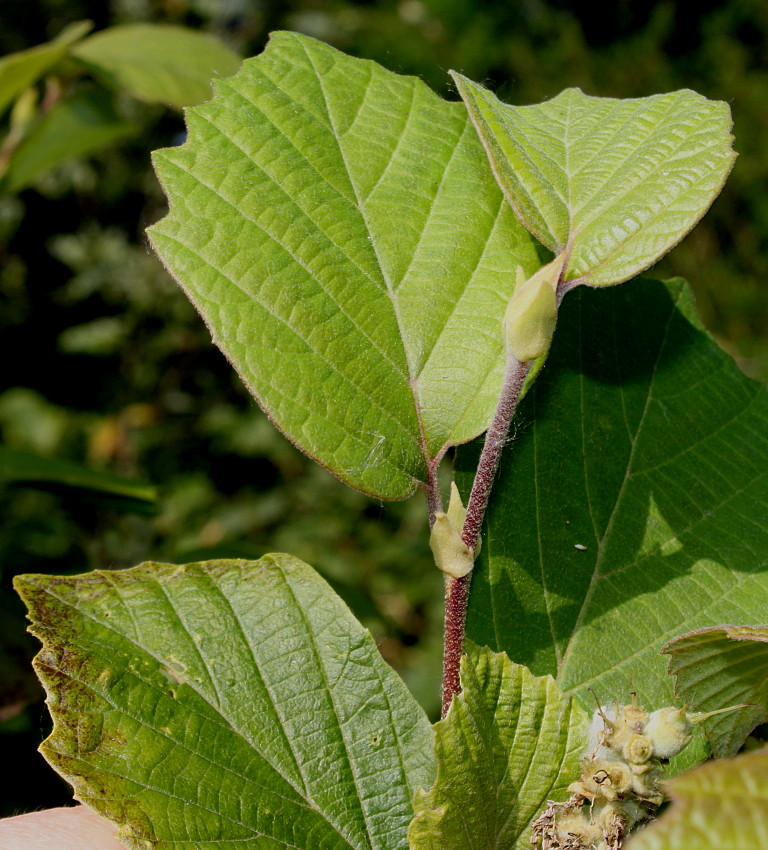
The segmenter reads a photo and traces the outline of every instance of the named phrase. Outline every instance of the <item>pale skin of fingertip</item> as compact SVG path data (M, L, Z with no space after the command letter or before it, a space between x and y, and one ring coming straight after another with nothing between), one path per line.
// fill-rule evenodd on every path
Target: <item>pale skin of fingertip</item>
M126 850L115 838L116 826L82 805L58 808L17 816L0 821L0 850Z

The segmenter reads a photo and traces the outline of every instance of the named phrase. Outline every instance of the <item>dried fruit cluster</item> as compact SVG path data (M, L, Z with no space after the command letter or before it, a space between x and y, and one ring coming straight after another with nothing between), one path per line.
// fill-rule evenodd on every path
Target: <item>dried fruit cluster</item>
M661 783L663 772L662 761L677 755L690 741L692 725L684 709L669 707L649 713L634 700L630 705L598 708L593 718L588 749L584 759L582 777L568 786L572 796L564 803L549 802L548 807L535 822L531 843L542 850L620 850L627 835L633 827L654 815L663 798Z

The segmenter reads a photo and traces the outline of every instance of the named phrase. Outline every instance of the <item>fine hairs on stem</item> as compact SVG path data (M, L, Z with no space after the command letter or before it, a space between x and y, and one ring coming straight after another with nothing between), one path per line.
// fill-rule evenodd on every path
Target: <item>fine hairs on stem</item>
M522 269L518 268L517 286L508 304L503 323L506 351L506 365L499 399L483 445L461 530L461 540L473 558L476 553L480 539L480 533L500 459L525 382L535 361L546 354L550 346L560 304L570 284L564 281L568 252L564 251L527 280ZM442 690L442 717L446 716L454 696L460 692L460 662L462 654L471 575L470 571L460 575L446 575L443 671Z
M520 363L512 354L508 354L503 386L493 419L487 432L470 496L461 536L465 544L474 551L477 546L486 509L501 455L518 402L524 382L531 368L531 362ZM470 573L457 579L446 575L442 699L442 717L446 715L453 698L460 690L459 667L463 647L467 605L471 578Z

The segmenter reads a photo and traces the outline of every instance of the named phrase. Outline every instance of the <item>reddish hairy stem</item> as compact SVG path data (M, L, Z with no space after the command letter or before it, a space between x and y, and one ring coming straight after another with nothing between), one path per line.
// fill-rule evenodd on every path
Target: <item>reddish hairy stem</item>
M462 540L472 550L476 549L494 478L498 468L500 458L517 405L523 384L531 366L530 362L522 363L509 354L501 393L494 416L486 436L468 503L466 516L462 531ZM471 573L461 578L447 577L446 584L442 700L442 717L446 715L454 696L460 691L459 668L463 645Z
M441 712L441 717L445 718L454 696L460 692L460 662L463 648L466 615L471 573L459 578L446 577L443 665Z

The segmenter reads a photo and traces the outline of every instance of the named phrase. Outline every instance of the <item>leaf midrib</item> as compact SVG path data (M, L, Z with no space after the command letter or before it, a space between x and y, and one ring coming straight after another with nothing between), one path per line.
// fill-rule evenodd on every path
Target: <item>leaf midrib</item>
M418 426L420 448L426 464L431 461L422 409L414 384L416 377L409 350L405 343L405 336L403 322L395 292L395 288L387 270L381 260L375 240L371 238L370 243L380 270L390 300L402 347L408 375L408 386L412 396L414 409ZM334 138L336 139L338 152L354 194L361 217L369 234L373 235L359 189L353 177L341 143L341 137L335 124L324 82L323 76L319 73L313 57L308 50L305 41L299 41L300 45L315 72L319 87L322 94ZM392 158L405 135L403 132L391 154ZM405 125L410 121L413 104L412 99ZM415 79L411 86L415 96ZM370 78L366 88L366 93L370 86Z

